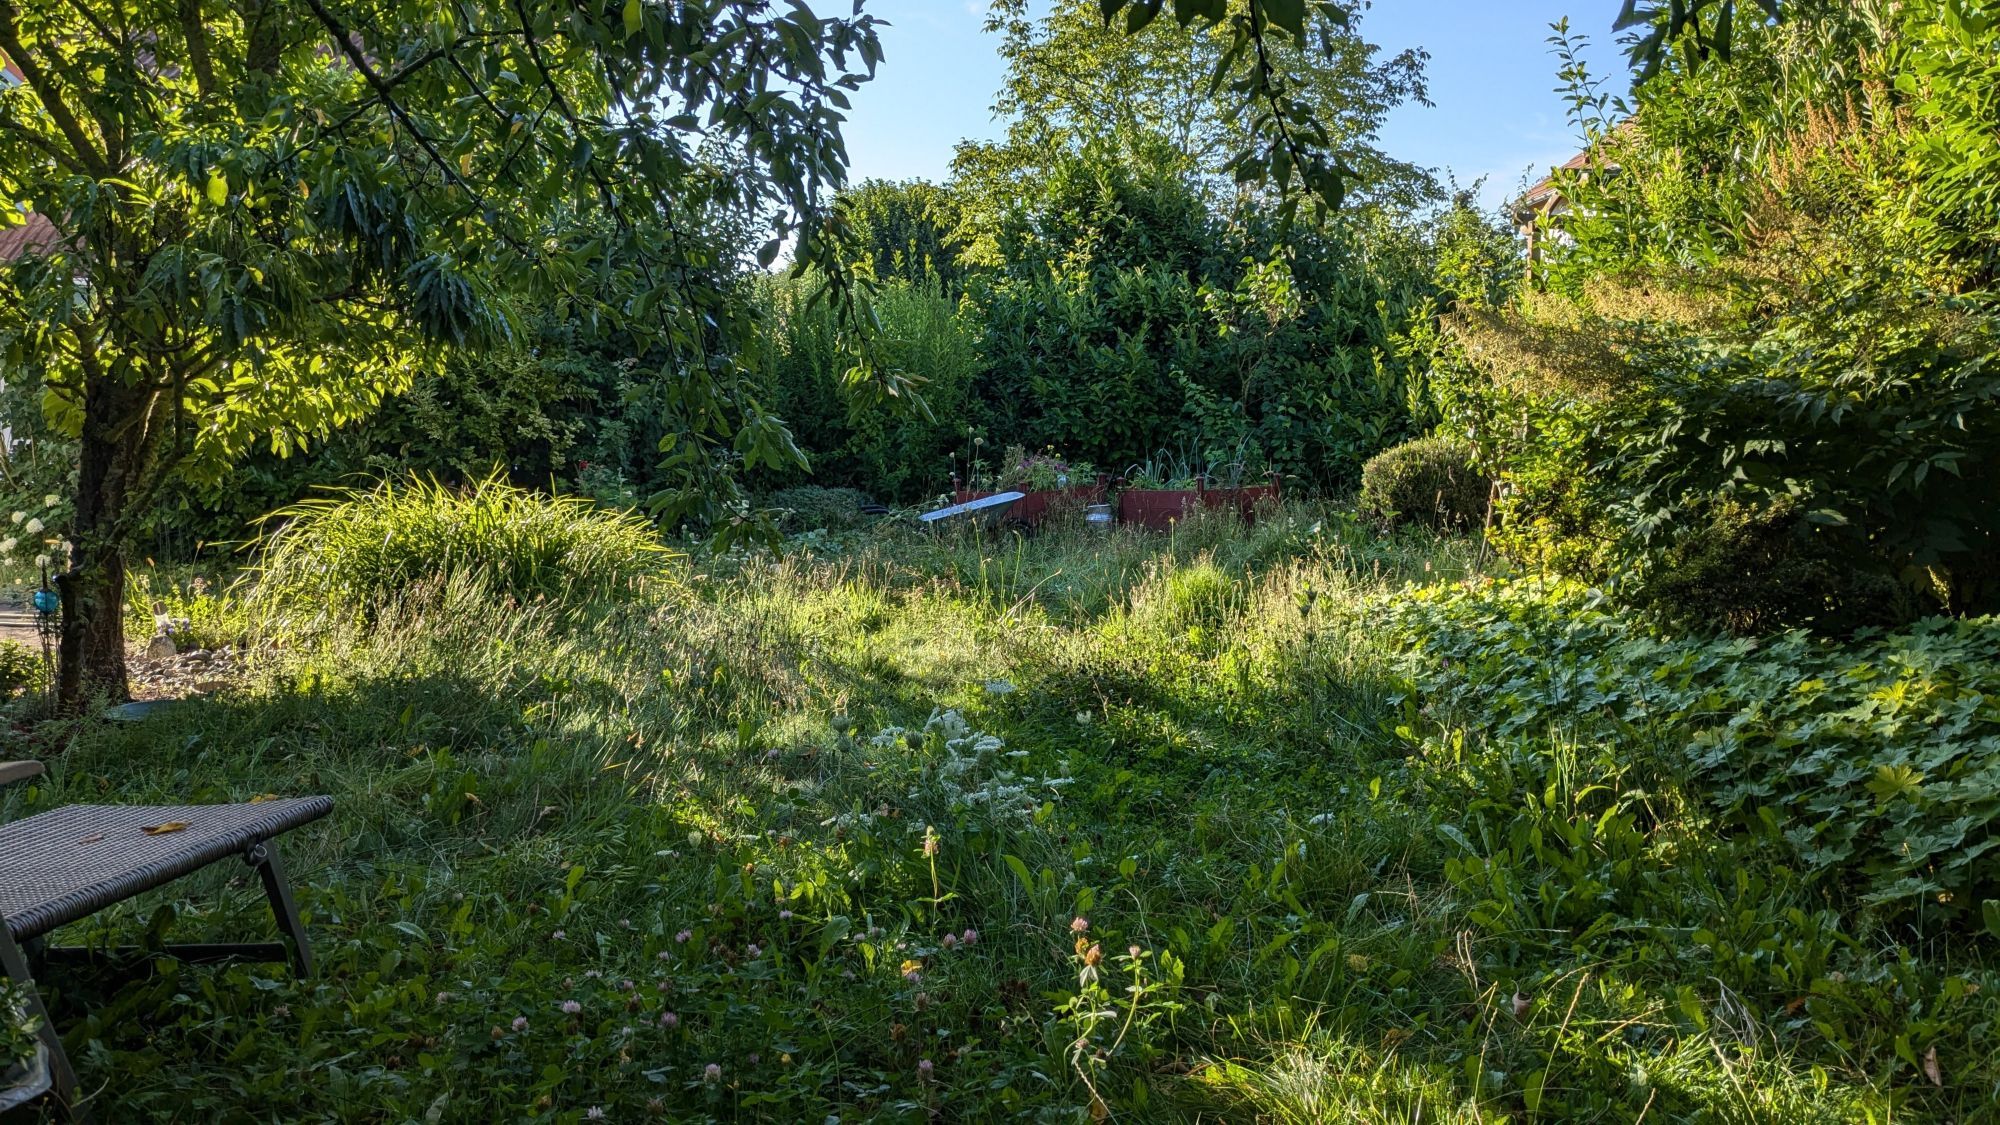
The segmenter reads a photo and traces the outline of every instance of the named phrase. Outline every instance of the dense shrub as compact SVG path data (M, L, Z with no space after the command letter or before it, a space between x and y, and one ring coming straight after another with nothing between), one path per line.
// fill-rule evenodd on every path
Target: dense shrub
M1661 769L1683 779L1732 830L1785 848L1832 893L1855 892L1892 915L1919 911L1979 926L1981 900L2000 897L2000 869L1983 856L2000 842L2000 715L1989 702L2000 695L2000 619L1935 620L1843 645L1794 631L1758 640L1657 637L1583 587L1522 584L1433 588L1377 606L1394 637L1424 658L1410 668L1417 688L1443 706L1478 714L1491 737L1534 739L1561 725L1583 739L1612 738L1625 747L1662 747Z
M1782 499L1763 507L1728 501L1716 503L1706 521L1664 550L1646 573L1632 600L1667 625L1694 631L1720 629L1740 635L1755 635L1806 624L1833 633L1869 626L1890 625L1911 618L1914 598L1880 562L1874 566L1830 538L1823 528L1807 520L1795 501Z
M1742 629L1810 618L1823 627L1932 613L1983 614L2000 608L2000 369L2000 294L1992 266L1990 231L1992 166L1965 147L1975 135L1991 141L1988 76L2000 25L1960 19L1940 0L1916 0L1877 20L1853 20L1837 6L1800 8L1794 21L1747 30L1730 67L1669 66L1637 91L1638 129L1612 124L1606 102L1581 81L1572 92L1597 161L1618 167L1617 176L1562 173L1568 248L1550 250L1533 290L1498 308L1467 307L1451 320L1460 358L1491 376L1488 388L1454 396L1454 427L1478 435L1513 487L1504 549L1533 563L1642 596L1649 606L1690 621L1715 608ZM1795 513L1749 523L1718 512ZM1901 582L1907 597L1878 590L1883 575ZM1879 59L1858 71L1839 60Z
M951 456L964 446L970 388L978 368L973 339L937 282L885 282L873 301L881 326L880 350L884 362L922 380L921 392L930 416L891 406L856 410L844 389L844 378L853 361L839 339L834 316L825 303L811 301L814 279L778 279L762 284L768 322L763 378L775 410L785 419L812 463L810 472L786 473L781 480L856 487L886 498L913 500L945 489L952 470Z
M1408 441L1374 456L1363 467L1359 505L1362 515L1387 523L1411 522L1444 530L1463 530L1481 525L1486 518L1491 482L1476 466L1472 446L1440 435Z
M781 531L802 532L816 529L847 530L860 526L865 517L862 507L870 502L866 494L854 489L811 485L802 485L775 491L765 498L765 507L778 513L776 518Z
M288 618L307 613L316 621L369 613L387 598L420 581L461 576L483 584L489 592L514 598L579 604L629 594L646 579L661 574L669 556L649 521L635 512L605 509L581 497L542 495L490 479L460 490L430 480L409 478L311 500L273 514L277 527L266 545L255 594L256 602Z
M12 640L0 640L0 700L5 700L41 684L44 679L44 667L40 656L22 643Z

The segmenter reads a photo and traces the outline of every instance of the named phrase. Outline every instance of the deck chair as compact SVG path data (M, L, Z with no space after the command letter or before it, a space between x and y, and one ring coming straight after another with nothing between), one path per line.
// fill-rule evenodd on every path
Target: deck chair
M274 837L330 813L330 797L315 796L231 804L159 806L75 805L59 807L0 827L0 967L24 992L29 1011L41 1019L40 1038L46 1050L46 1083L64 1112L76 1110L76 1074L35 988L34 974L48 964L131 960L148 956L151 950L48 947L43 939L54 929L235 855L258 872L283 940L277 943L167 944L162 952L188 962L287 961L300 979L312 974L311 950L279 859ZM41 774L40 762L0 762L0 785Z

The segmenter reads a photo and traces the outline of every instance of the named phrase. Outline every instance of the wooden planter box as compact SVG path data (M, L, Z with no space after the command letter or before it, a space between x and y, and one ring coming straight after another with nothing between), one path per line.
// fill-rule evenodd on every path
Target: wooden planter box
M1224 489L1199 488L1180 490L1125 489L1118 496L1118 518L1121 523L1134 524L1155 530L1168 530L1174 522L1197 510L1233 510L1246 522L1254 522L1259 507L1276 503L1279 497L1279 485L1275 480L1263 485Z
M1025 491L1022 499L1011 506L1004 518L1009 523L1032 527L1037 526L1054 513L1066 511L1080 511L1084 505L1102 502L1105 492L1104 482L1086 485L1072 485L1062 489ZM955 489L954 503L962 503L997 494L995 490Z

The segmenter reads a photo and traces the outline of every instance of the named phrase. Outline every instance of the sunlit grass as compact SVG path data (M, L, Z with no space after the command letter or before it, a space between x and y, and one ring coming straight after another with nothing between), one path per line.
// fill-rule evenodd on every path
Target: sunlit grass
M1089 1119L1094 1104L1132 1121L1888 1120L1892 1081L1771 1013L1785 999L1725 997L1686 934L1732 901L1733 858L1697 859L1723 842L1655 823L1630 842L1681 913L1653 917L1620 960L1578 955L1564 932L1477 921L1478 898L1447 874L1468 803L1463 778L1415 751L1396 663L1361 606L1383 590L1471 573L1476 548L1459 540L1378 539L1333 510L1290 509L1252 528L1201 520L1170 535L850 536L797 557L699 561L686 581L582 608L504 598L474 574L410 582L369 616L275 636L250 686L135 728L77 730L45 787L13 794L14 812L66 800L245 799L262 792L332 792L339 812L287 844L325 967L318 983L295 986L269 971L176 969L123 991L113 1015L78 1027L109 1118L175 1118L254 1100L277 1119L579 1120L593 1106L617 1121L657 1112L672 1120ZM182 887L181 937L261 933L261 901L217 876ZM1588 794L1596 759L1551 753L1559 793ZM131 937L157 897L84 926ZM999 746L950 748L948 709ZM1517 855L1516 879L1552 879L1531 855Z

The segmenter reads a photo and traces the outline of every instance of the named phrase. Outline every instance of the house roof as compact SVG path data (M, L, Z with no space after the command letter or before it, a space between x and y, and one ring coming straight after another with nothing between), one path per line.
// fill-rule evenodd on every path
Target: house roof
M1560 199L1561 193L1555 178L1563 173L1576 171L1590 167L1595 159L1591 150L1587 149L1574 155L1550 173L1534 183L1515 201L1512 208L1517 217L1529 216L1544 209ZM1637 132L1636 118L1628 117L1616 125L1606 137L1600 138L1600 142L1612 136ZM1616 162L1606 164L1607 169L1616 169Z
M0 262L9 262L27 253L43 251L56 244L61 236L51 221L39 212L29 212L25 225L0 227Z

